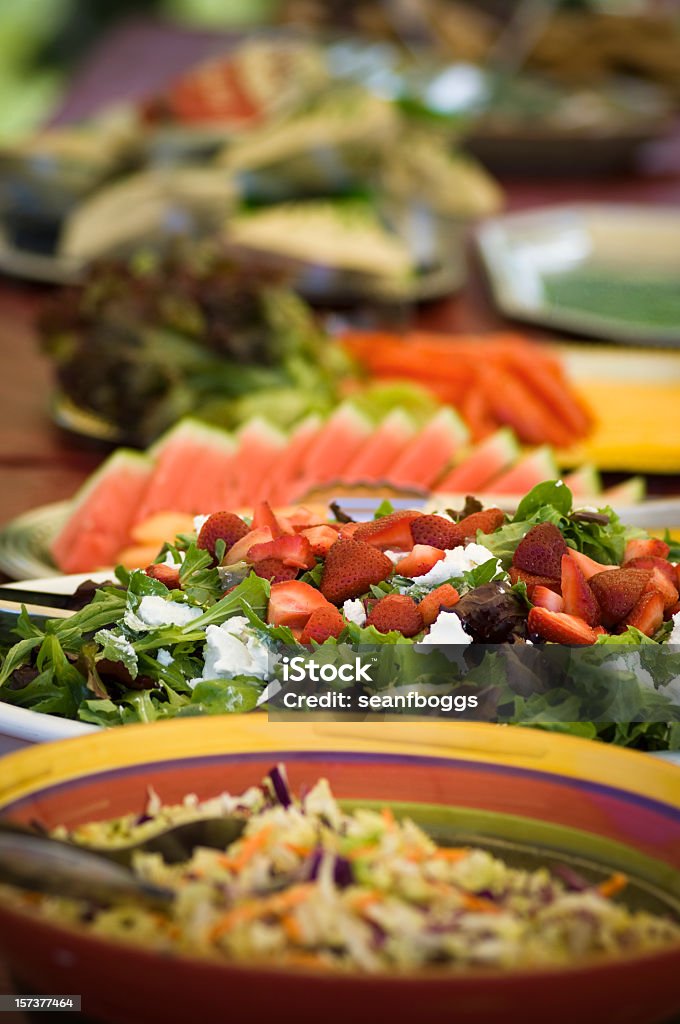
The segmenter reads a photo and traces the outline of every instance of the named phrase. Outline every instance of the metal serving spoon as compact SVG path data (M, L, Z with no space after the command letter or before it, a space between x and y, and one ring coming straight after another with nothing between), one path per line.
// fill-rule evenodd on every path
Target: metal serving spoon
M142 881L129 869L135 852L160 853L166 863L180 863L189 859L196 847L201 846L224 850L242 834L247 820L243 817L226 816L199 819L174 826L141 841L114 847L91 847L42 835L27 827L13 822L0 821L0 882L31 891L109 904L139 901L166 909L174 899L174 891Z

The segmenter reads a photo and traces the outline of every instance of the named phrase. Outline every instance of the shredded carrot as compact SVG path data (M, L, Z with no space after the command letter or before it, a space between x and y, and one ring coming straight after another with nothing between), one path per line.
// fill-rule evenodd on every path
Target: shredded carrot
M377 843L365 844L355 848L346 854L347 858L351 860L356 859L373 854L377 853Z
M287 849L301 857L305 857L311 852L311 848L302 844L287 842L282 845Z
M227 912L215 923L209 933L209 939L213 942L237 926L267 914L282 915L295 906L307 899L314 887L313 883L305 883L293 887L281 893L276 893L271 896L261 899L247 901Z
M384 807L381 811L381 817L385 826L388 831L393 831L396 823L394 815L392 811L389 807Z
M292 942L298 944L302 942L303 938L302 930L296 917L291 913L287 913L281 920L281 925L288 939Z
M456 863L466 858L470 853L469 848L439 847L432 856L436 859L445 860L452 863Z
M273 828L273 825L268 825L259 831L241 841L238 851L234 856L224 855L219 858L220 865L235 871L241 870L255 854L265 846Z
M475 912L497 914L501 912L500 908L490 900L475 895L466 891L461 891L461 896L466 909Z
M629 882L628 877L624 874L616 871L612 876L598 885L597 890L600 895L606 898L613 896L625 888Z
M360 912L377 903L382 902L383 898L382 894L375 890L368 891L359 893L352 898L352 907L355 911Z

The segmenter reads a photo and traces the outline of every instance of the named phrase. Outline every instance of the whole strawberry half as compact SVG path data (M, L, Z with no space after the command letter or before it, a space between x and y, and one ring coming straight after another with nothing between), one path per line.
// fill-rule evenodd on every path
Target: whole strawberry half
M659 538L651 537L646 538L635 538L628 541L625 549L623 563L625 565L633 559L644 557L652 557L666 559L670 551L669 545L664 541Z
M598 602L601 612L601 621L604 626L609 628L622 622L632 610L640 598L652 576L649 571L624 567L599 573L590 578L589 584Z
M503 525L505 518L503 511L497 508L491 508L474 513L462 519L454 525L454 542L451 546L458 546L476 540L478 530L485 534L490 534Z
M457 535L455 524L447 518L433 514L428 514L411 521L411 533L415 544L425 545L444 550L453 548L458 543L456 539Z
M297 580L276 583L271 586L267 615L267 623L273 625L288 626L292 628L303 628L315 610L322 607L326 607L328 603L321 593L309 584Z
M529 611L528 622L528 627L530 635L555 643L574 645L590 645L596 642L598 633L579 617L561 612L552 611L539 607L534 607Z
M332 605L328 604L313 611L305 626L300 639L301 644L310 644L313 640L317 643L323 643L331 637L338 638L345 627L345 623L338 609Z
M360 523L352 534L352 539L367 543L376 548L383 550L393 549L407 551L413 547L414 540L411 528L411 523L421 517L422 513L411 510L404 510L391 513L376 520Z
M670 562L663 558L655 556L637 556L625 562L623 568L633 568L652 571L656 569L664 575L672 586L678 588L678 577L675 566Z
M232 546L250 531L250 527L238 516L234 512L220 511L210 515L200 530L197 541L197 546L208 551L215 561L215 550L217 542L221 539L225 544L225 550L229 550Z
M652 637L662 625L664 617L664 603L663 596L657 591L650 591L642 594L631 611L626 618L624 625L629 625L638 629L648 637Z
M366 626L374 626L380 633L387 633L393 630L399 631L406 637L414 636L423 630L424 626L423 618L419 608L415 601L406 595L390 594L377 601L366 620Z
M561 590L560 581L546 576L541 576L530 573L513 566L509 570L509 576L512 583L524 582L527 587L527 593L531 600L532 588L539 586L552 590L557 594L561 594Z
M179 568L165 564L150 564L144 571L147 576L163 583L169 590L178 589L180 588Z
M598 602L592 589L576 562L566 554L562 558L561 590L564 602L564 612L582 618L588 625L593 626L599 625L601 620L601 614Z
M448 610L452 609L459 599L459 592L449 583L441 585L433 590L422 599L418 606L425 626L429 626L435 621L441 610Z
M531 574L555 580L561 580L561 562L568 549L560 530L552 523L541 523L531 528L518 545L513 556L513 566Z
M361 596L374 584L382 582L391 574L393 566L389 558L378 549L363 541L352 539L340 539L332 546L327 555L320 586L321 593L331 603L339 605L348 599Z
M268 580L273 583L277 583L294 580L298 573L299 569L294 566L285 564L280 558L269 557L258 561L253 567L254 573L260 577Z
M445 557L445 552L438 548L423 544L416 544L411 551L395 565L395 572L405 577L412 578L424 575L430 571L436 563Z
M249 548L246 557L247 562L256 563L264 559L280 559L284 564L301 569L307 569L313 567L316 562L308 539L301 535L282 535L271 541L255 544Z

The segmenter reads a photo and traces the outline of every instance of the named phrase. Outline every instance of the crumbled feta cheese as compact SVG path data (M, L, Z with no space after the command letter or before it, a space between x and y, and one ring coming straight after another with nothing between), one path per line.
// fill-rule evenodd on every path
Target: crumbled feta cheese
M244 616L236 616L219 625L209 625L206 630L206 643L204 649L204 669L201 679L232 678L237 675L251 675L263 679L268 678L270 662L273 658L268 647L258 635ZM199 680L193 680L189 683L195 685Z
M202 610L177 601L167 601L163 597L155 595L142 597L137 612L137 617L148 627L154 628L169 625L184 626L202 614Z
M178 557L176 561L173 551L169 550L166 553L165 558L161 564L173 567L177 565L181 565L185 556L183 551L178 551L177 554Z
M164 648L162 648L157 651L156 657L157 661L163 666L166 667L174 662L174 658L168 650Z
M467 645L472 643L472 637L467 633L459 616L455 612L441 611L420 644L461 645Z
M680 611L672 616L673 627L667 642L670 644L675 644L680 645Z
M208 513L204 515L196 515L193 520L194 529L197 535L199 534L202 528L206 521L211 517Z
M406 557L407 552L401 551L387 550L383 552L392 562L394 565Z
M359 599L348 599L343 603L342 612L347 621L355 624L360 627L364 626L367 618L365 608L363 602Z
M464 547L462 546L446 550L445 557L436 563L427 573L414 578L418 584L434 587L439 585L452 578L459 577L465 572L473 569L493 558L493 553L483 546L473 542ZM497 562L497 571L501 570L500 560Z

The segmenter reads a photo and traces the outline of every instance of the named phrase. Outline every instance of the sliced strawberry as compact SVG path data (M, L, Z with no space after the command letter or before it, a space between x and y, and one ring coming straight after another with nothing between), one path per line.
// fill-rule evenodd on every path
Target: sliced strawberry
M664 614L664 618L668 621L676 614L680 613L680 600L675 605L667 609Z
M424 623L419 607L413 599L405 595L390 594L376 602L366 620L366 626L374 626L380 633L387 633L392 630L396 630L406 637L413 637L424 629Z
M647 557L652 557L666 559L670 551L669 545L659 538L651 537L646 538L638 538L629 540L625 549L623 563L625 565L634 558Z
M653 636L663 624L664 616L664 603L662 595L656 591L649 591L642 594L632 610L625 619L624 626L633 626L649 637Z
M333 545L338 540L338 531L331 526L323 525L319 525L301 530L301 536L305 537L309 542L313 555L317 557L324 557Z
M326 607L328 603L321 593L312 586L301 581L292 581L272 584L267 615L267 622L272 625L282 625L303 629L311 615L316 609Z
M560 612L565 611L565 603L562 597L553 590L541 585L535 585L527 588L529 598L534 605L551 611Z
M339 539L330 550L326 558L321 584L323 596L338 606L348 599L358 597L367 592L372 584L377 584L386 579L391 574L393 567L389 558L375 547L361 541L352 539Z
M532 587L541 586L554 591L557 594L561 596L561 588L559 580L531 574L512 565L509 571L509 576L512 583L525 582L528 594Z
M257 529L265 527L269 528L271 532L272 538L276 539L286 533L294 533L293 528L286 522L277 518L267 501L263 501L258 504L254 510L252 521L252 529Z
M306 506L298 505L293 509L277 515L278 521L287 532L301 532L306 529L323 524L325 517L320 511L315 511Z
M198 535L197 546L202 549L209 551L214 561L216 544L220 540L224 541L227 551L249 532L249 527L241 518L234 513L226 511L221 511L211 514L202 527Z
M608 628L621 623L632 610L644 591L651 577L651 573L644 570L625 568L618 568L613 570L599 573L590 578L589 583L600 607L602 624Z
M492 533L505 523L505 513L497 508L491 508L474 513L462 519L454 525L454 542L451 546L458 546L476 540L478 530L485 534Z
M338 638L343 631L346 625L338 609L332 605L328 604L313 611L305 626L300 638L301 644L309 644L313 641L323 643L331 637Z
M264 527L249 531L229 549L228 549L222 564L228 565L245 560L250 548L256 545L271 542L272 538L271 530L267 527Z
M540 607L534 607L529 611L528 622L529 633L544 640L562 644L583 645L590 645L595 643L598 634L588 624L578 617L564 613L551 611Z
M445 552L441 549L424 544L416 544L408 555L395 564L395 572L403 576L411 578L426 574L439 561L445 557Z
M455 606L459 599L459 592L450 584L443 584L433 590L423 598L418 606L425 625L429 626L435 621L440 611L443 609L449 610Z
M607 630L603 626L599 625L594 627L593 628L593 632L597 635L609 635Z
M536 576L545 576L549 579L558 580L562 578L562 556L567 554L567 546L561 532L551 523L541 523L533 527L522 538L515 550L511 563L517 568L531 573Z
M280 559L284 564L302 569L312 568L315 564L315 559L308 539L301 535L283 535L272 541L256 544L250 547L246 556L248 562L255 562L268 558Z
M601 572L618 568L618 566L610 566L599 563L588 556L569 547L567 553L578 567L587 581L597 574Z
M634 568L651 571L657 569L666 577L669 583L677 589L679 582L675 566L663 558L652 556L639 556L631 559L625 563L625 568Z
M145 568L144 572L149 577L157 580L163 583L169 590L180 589L180 583L179 568L164 564L151 564Z
M414 541L411 529L411 523L422 515L419 511L405 510L391 513L376 520L359 524L358 528L351 534L354 540L361 541L381 550L401 550L408 551L413 547Z
M655 567L651 571L652 575L650 580L645 589L645 593L652 591L660 593L664 604L664 610L668 610L676 604L680 595L676 586L668 580L665 574Z
M287 565L280 559L271 557L263 559L257 562L253 567L253 572L262 578L267 579L272 583L279 583L292 580L296 578L300 570L294 565Z
M357 530L363 525L361 522L350 522L341 524L338 535L340 539L352 539Z
M416 545L425 545L444 550L452 548L458 543L455 524L450 520L438 515L423 515L411 522L411 534Z
M587 580L574 560L567 553L562 557L561 568L561 588L564 601L564 611L568 614L580 617L590 626L595 626L600 623L601 615L597 600Z

